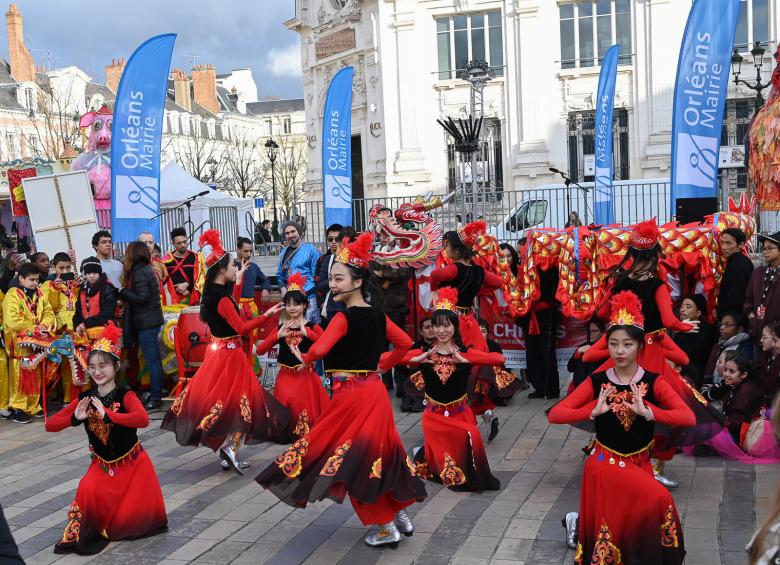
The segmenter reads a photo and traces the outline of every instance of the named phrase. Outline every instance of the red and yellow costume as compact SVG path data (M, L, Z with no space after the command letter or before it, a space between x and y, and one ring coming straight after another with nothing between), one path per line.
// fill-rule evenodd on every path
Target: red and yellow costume
M270 333L257 347L257 354L262 355L268 352L274 345L279 344L279 353L277 359L280 367L274 389L274 397L289 410L293 434L298 438L307 435L329 402L329 398L323 387L319 377L311 364L301 362L290 350L290 346L297 346L302 353L308 352L312 345L323 333L320 327L304 320L306 331L305 337L300 330L291 330L284 338L280 339L278 329ZM301 292L303 303L306 304L305 277L296 272L288 278L287 292Z
M682 527L673 498L666 489L654 479L650 458L656 422L668 426L689 426L695 424L695 417L666 379L639 366L630 383L636 385L649 412L644 418L629 408L634 400L630 386L620 383L613 369L598 371L586 379L568 396L553 407L548 414L549 422L556 424L572 424L589 420L597 402L601 390L611 385L615 388L606 398L608 410L594 418L596 437L585 463L580 490L579 541L574 563L623 563L627 565L647 563L677 565L682 563L685 555ZM613 299L613 314L609 325L642 327L642 316L636 297L626 297L632 293L622 292Z
M17 344L18 334L22 332L32 333L38 331L52 332L56 326L56 319L45 293L40 288L30 291L18 287L10 288L3 301L3 324L7 349L10 355L9 371L10 389L10 409L19 410L29 415L34 415L41 411L39 400L42 388L44 362L33 370L28 370L21 367L21 359L34 355L33 349Z
M6 350L5 340L3 335L3 343L0 347L0 410L9 410L11 399L13 395L13 387L12 389L13 380L10 375L8 359L8 353ZM0 291L0 305L6 294ZM0 329L2 326L2 308L0 308Z
M194 306L200 303L204 285L206 268L202 254L187 250L183 257L177 257L171 252L167 253L160 259L167 271L168 280L164 283L170 294L172 304L182 304ZM189 294L185 296L178 294L173 287L180 282L185 282L189 284Z
M116 387L104 396L100 395L96 387L82 393L62 410L47 420L46 430L53 433L84 424L89 442L92 461L78 488L67 515L68 520L61 538L55 547L55 553L75 553L85 555L99 553L112 541L144 537L167 530L167 517L160 485L152 463L137 438L137 429L149 426L148 414L135 393L127 389ZM105 329L104 337L96 342L93 350L104 351L119 359L120 351L117 342L121 332L112 324ZM75 416L77 405L84 397L95 398L102 404L105 414L102 418L93 404L89 406L86 420L80 421Z
M73 319L78 303L79 288L75 280L64 281L60 280L48 280L43 283L42 288L52 308L56 321L56 334L61 335L67 334L72 336L74 329ZM62 362L59 367L58 373L62 383L63 393L63 402L68 403L81 392L81 385L74 383L70 362Z
M176 303L173 299L176 294L175 289L171 280L165 263L160 259L152 256L151 266L157 277L160 285L160 292L162 304L168 306Z
M503 355L470 349L458 352L468 363L457 362L452 354L430 353L430 362L419 363L419 372L411 376L410 380L420 389L425 389L426 408L422 418L424 449L418 451L416 465L418 476L436 481L454 489L478 491L500 489L500 482L491 473L484 445L474 414L468 403L469 376L473 365L500 365L504 360ZM440 292L434 310L444 309L454 311L457 303L457 290L444 288ZM401 363L412 364L412 359L422 354L424 349L415 349L408 353ZM430 349L436 349L435 343Z
M288 504L299 507L327 497L340 503L348 496L362 524L385 524L393 521L397 512L426 497L425 489L405 451L395 426L392 408L380 374L398 363L409 350L412 340L380 310L371 306L353 306L335 315L322 335L302 357L307 364L324 358L327 371L334 383L332 400L309 433L298 440L255 478L257 482ZM373 236L364 232L353 244L344 245L338 260L365 270L371 259L369 252ZM390 342L396 347L380 362L380 356Z
M229 286L213 283L204 296L201 305L201 317L207 324L212 336L202 364L177 398L163 419L162 428L175 433L178 444L193 446L204 445L216 451L228 439L236 449L239 442L258 443L268 441L287 442L288 410L262 389L248 362L241 337L248 335L265 321L265 317L243 320ZM212 250L206 262L210 269L225 255L217 230L209 230L200 237L200 246L211 245Z

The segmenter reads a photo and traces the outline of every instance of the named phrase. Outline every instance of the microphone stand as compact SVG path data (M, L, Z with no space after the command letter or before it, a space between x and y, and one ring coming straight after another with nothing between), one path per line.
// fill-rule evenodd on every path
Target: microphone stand
M187 210L187 220L185 224L189 229L190 237L192 237L191 233L194 227L194 225L191 219L191 206L193 201L205 194L199 193L188 198L181 203L173 207L164 210L150 219L155 220L164 216L175 210L181 209L182 207L186 206Z
M568 223L571 213L571 185L573 185L582 191L585 205L585 212L584 217L582 220L583 225L587 225L588 205L586 196L589 191L589 189L582 186L576 181L571 178L568 174L556 169L553 171L561 176L564 182L566 191L567 215L567 221Z

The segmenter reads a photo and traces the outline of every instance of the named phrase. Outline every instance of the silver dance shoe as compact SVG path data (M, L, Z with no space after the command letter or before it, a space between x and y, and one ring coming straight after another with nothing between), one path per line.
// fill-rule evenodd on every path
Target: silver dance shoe
M489 430L487 439L489 443L496 437L499 431L499 422L498 417L494 414L492 410L488 410L482 414L482 418Z
M378 531L367 536L364 540L367 545L374 547L378 547L388 545L393 548L396 548L401 539L401 535L394 521L389 523L380 525Z
M679 482L668 477L664 473L665 461L654 459L653 458L652 462L654 477L658 482L664 486L669 489L674 489L679 487Z
M232 468L231 464L227 461L219 457L220 464L223 470L231 470ZM248 468L252 465L247 461L243 461L239 460L239 467L243 470Z
M221 448L219 452L221 460L226 463L235 471L240 475L244 475L239 462L237 458L237 449L231 444L229 444L222 448Z
M414 533L414 525L411 518L406 511L403 509L396 513L394 522L397 528L403 535L407 537L411 537Z
M577 512L570 512L565 515L561 522L566 531L566 543L569 548L576 550L578 541L578 520L579 516Z

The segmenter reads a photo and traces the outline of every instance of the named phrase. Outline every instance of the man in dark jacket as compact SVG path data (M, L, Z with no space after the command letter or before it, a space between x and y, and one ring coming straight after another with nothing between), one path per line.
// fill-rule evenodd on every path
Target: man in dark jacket
M404 328L409 309L407 302L408 281L410 277L410 270L406 268L395 268L385 265L380 265L375 263L373 267L374 276L372 280L373 286L371 293L372 305L378 307L386 314L388 318L400 328ZM392 371L383 374L383 380L387 389L392 391L393 385Z
M770 235L759 235L758 239L762 246L762 254L766 264L754 270L751 275L747 288L744 306L744 311L748 318L749 332L755 339L759 338L764 326L769 323L780 321L780 259L780 232L776 232Z
M737 228L730 228L722 232L720 241L721 253L726 262L718 292L717 319L720 319L725 312L743 309L749 280L754 268L752 261L742 252L746 239L744 232Z
M332 224L326 228L327 252L318 259L317 266L317 273L315 279L315 288L318 307L322 308L329 291L329 272L335 257L336 252L339 244L339 234L343 227L339 224ZM326 314L323 312L323 319Z

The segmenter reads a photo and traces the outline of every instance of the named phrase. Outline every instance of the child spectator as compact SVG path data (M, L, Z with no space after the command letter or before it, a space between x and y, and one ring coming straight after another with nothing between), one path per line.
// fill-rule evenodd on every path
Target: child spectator
M724 351L738 351L742 356L751 361L753 358L753 345L747 332L746 334L746 323L743 316L737 311L726 312L720 319L719 326L720 337L718 341L711 351L705 370L705 382L717 382L720 378L720 373L716 372L716 364L719 357Z
M55 332L59 335L72 334L74 329L73 322L78 296L78 286L72 268L71 256L64 252L55 253L51 263L54 273L43 283L42 288L53 310L57 326ZM62 400L67 404L81 392L80 385L76 385L73 379L70 363L66 361L60 364L58 371L62 386L63 395Z
M604 332L604 323L598 318L594 317L588 323L586 341L575 350L567 364L567 370L573 374L572 382L569 387L568 394L578 386L600 366L602 362L597 362L585 363L581 358L587 350L600 339Z
M700 294L696 294L683 299L680 308L680 319L686 323L697 319L700 323L698 332L677 332L673 340L681 350L687 354L689 359L689 365L682 368L682 375L695 383L696 388L700 388L703 383L707 361L717 340L717 335L714 326L706 321L707 303L706 298Z

